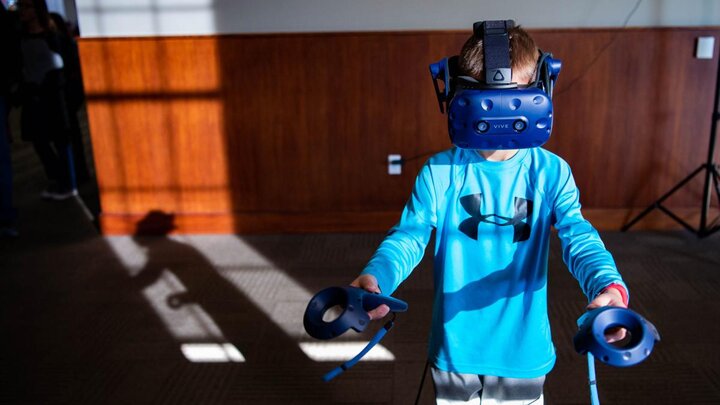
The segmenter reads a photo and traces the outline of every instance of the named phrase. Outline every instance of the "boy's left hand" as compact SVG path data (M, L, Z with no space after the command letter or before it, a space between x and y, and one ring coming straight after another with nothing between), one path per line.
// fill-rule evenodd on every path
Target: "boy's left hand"
M623 301L623 298L619 291L614 288L608 288L603 292L596 296L588 305L586 309L590 310L605 306L615 306L624 308L628 308ZM619 341L625 338L627 332L625 328L612 328L607 330L605 334L605 338L608 343L611 343Z

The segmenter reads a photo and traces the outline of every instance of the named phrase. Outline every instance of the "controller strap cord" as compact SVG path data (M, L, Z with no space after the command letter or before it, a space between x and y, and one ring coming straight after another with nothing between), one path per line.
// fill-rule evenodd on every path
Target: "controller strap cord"
M591 401L591 405L600 405L598 393L596 376L594 356L589 352L587 353L588 369L588 374L590 391Z
M332 370L323 376L323 381L328 382L355 365L363 357L376 345L377 345L387 333L394 325L395 315L393 311L392 317L375 335L365 347L365 348L354 357L341 365Z

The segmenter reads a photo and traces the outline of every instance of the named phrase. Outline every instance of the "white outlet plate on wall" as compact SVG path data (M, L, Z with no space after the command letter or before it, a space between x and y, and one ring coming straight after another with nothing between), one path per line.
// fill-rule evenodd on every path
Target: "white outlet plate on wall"
M400 154L388 154L388 175L400 175L402 172L402 164L398 162L403 158Z
M699 59L712 59L713 55L715 38L716 37L708 36L706 37L698 37L696 43L696 48L695 57Z

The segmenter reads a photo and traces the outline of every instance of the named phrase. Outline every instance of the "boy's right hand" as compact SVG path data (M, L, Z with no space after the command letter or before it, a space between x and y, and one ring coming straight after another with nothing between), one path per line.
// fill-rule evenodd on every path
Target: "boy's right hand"
M361 288L369 292L374 293L381 293L378 284L377 279L373 276L369 274L363 274L358 277L350 284L351 286ZM370 319L373 320L380 319L384 317L390 312L390 308L386 305L383 304L368 312Z
M611 288L607 288L596 297L586 308L588 310L606 306L614 306L623 308L627 308L622 295L617 288ZM612 328L609 328L605 333L605 338L608 343L618 342L625 339L627 333L626 329L619 327Z

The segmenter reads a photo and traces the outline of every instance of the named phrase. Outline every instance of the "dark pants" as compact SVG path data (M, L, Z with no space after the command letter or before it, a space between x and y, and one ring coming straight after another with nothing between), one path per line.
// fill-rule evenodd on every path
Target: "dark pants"
M46 175L49 180L56 182L60 191L67 191L73 188L72 185L68 152L68 143L57 141L52 142L48 141L33 141L33 146L41 162Z
M13 204L13 184L11 154L9 141L8 116L7 101L5 96L0 96L0 222L13 222L15 218L16 214Z
M73 112L71 111L69 115L69 136L72 147L72 151L74 163L74 169L78 184L80 184L90 179L87 162L85 155L81 128L77 113L78 108Z

